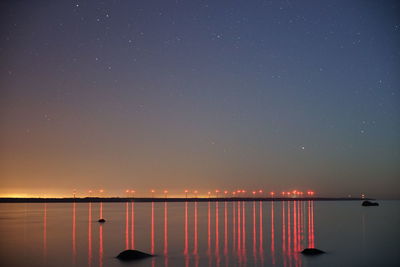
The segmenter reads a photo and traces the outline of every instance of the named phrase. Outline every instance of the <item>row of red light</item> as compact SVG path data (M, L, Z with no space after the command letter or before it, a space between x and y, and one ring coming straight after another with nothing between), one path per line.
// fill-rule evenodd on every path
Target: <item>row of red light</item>
M289 192L282 191L281 194L283 196L303 196L305 193L301 191L293 190L292 192L288 191ZM248 191L244 190L237 190L231 192L232 196L240 196L240 194L244 194ZM124 192L128 194L130 194L133 198L136 192L137 191L128 189ZM252 191L252 195L255 196L258 194L263 194L263 190L259 190L257 191ZM313 191L307 191L306 194L308 196L312 196L316 193ZM152 196L153 198L156 191L153 188L150 192ZM168 194L168 190L163 190L164 195L166 198ZM184 190L185 195L186 199L188 196L189 190ZM194 190L193 192L196 198L198 195L198 190ZM218 197L218 195L221 191L217 189L216 191L215 189L216 197ZM224 195L227 196L229 192L230 191L227 190L223 191ZM273 191L268 194L272 197L276 196L275 195L275 192L274 193ZM89 195L93 194L93 189L88 191ZM104 193L104 189L100 189L98 193ZM207 193L210 198L212 193L212 192L208 191ZM74 190L74 197L76 193L76 190Z
M281 194L283 196L287 195L288 196L303 196L305 192L294 190L292 192L288 191L288 192L283 191ZM244 194L248 191L244 190L235 190L237 191L233 191L230 193L234 196L239 196L239 194ZM252 191L253 196L256 196L257 193L262 194L264 190L259 190L257 191ZM309 196L312 196L316 193L313 191L308 191L305 193ZM223 191L221 191L217 189L216 191L215 189L216 197L218 197L218 194ZM188 196L189 190L184 190L185 195L186 199ZM126 193L135 193L135 191L133 190L126 190ZM165 196L166 198L169 190L164 190L163 192ZM224 190L223 192L225 196L227 196L229 192L228 190ZM275 191L274 193L273 191L269 193L271 197L275 197ZM197 198L198 195L198 190L194 190L193 192ZM153 198L154 196L155 190L150 190ZM207 193L210 198L213 192L209 191Z
M316 193L313 191L309 191L305 192L305 193L301 191L293 190L292 192L288 191L289 192L281 192L281 195L294 196L303 196L305 194L309 196L312 196Z

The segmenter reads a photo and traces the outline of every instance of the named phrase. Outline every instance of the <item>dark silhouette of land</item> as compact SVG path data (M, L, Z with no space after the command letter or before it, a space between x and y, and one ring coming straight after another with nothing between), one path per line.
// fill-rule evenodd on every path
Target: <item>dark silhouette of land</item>
M179 198L150 198L152 197L144 198L130 198L111 197L107 198L103 197L87 197L83 198L0 198L0 203L63 203L80 202L84 203L93 202L215 202L219 201L223 202L248 201L310 201L308 200L317 201L350 201L371 200L375 200L368 198L349 198L351 197L343 198L312 197L290 198L278 197L274 198L268 197L263 198L261 197L240 197L218 198L214 197L208 198L209 197L203 198L187 198L183 197Z

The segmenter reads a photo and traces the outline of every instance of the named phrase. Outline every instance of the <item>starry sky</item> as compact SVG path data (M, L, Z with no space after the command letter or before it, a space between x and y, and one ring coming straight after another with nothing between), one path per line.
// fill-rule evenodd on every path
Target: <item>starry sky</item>
M180 192L184 189L196 189L201 192L214 189L306 190L311 189L324 196L358 196L362 193L376 198L400 198L400 98L400 1L347 0L331 1L307 0L264 1L134 0L93 1L7 0L0 3L0 196L49 196L70 195L74 188L82 195L90 189L105 189L108 195L121 195L126 188L133 188L144 195L150 188Z

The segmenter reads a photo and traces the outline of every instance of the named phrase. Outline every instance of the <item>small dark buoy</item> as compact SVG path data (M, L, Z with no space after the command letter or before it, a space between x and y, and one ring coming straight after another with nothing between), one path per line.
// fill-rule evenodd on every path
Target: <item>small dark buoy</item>
M97 221L100 223L105 223L106 221L106 220L102 218Z
M136 250L126 250L122 252L115 258L117 258L122 261L129 261L142 259L150 257L153 257L153 255L149 254Z
M376 202L372 202L367 200L362 202L362 206L378 206L380 205Z
M319 255L325 253L324 251L314 248L306 248L302 251L300 252L304 255L311 255L309 256Z

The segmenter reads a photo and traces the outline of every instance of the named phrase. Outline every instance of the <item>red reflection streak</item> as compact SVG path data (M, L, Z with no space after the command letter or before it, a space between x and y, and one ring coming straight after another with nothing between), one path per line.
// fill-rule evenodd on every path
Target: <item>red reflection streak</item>
M151 254L154 254L154 202L152 202L151 211Z
M193 254L196 255L198 254L198 231L197 214L197 202L195 202L194 213L194 249Z
M45 203L44 206L43 224L43 252L44 262L47 263L47 203Z
M298 215L297 214L298 222L298 228L297 232L298 234L298 242L297 240L298 246L298 251L302 250L301 249L301 242L302 230L301 232L302 224L302 215L301 217L302 205L304 203L299 201L298 204L298 209L297 207Z
M308 244L307 244L310 249L311 247L311 220L310 205L311 201L308 201L307 204L307 238Z
M308 201L307 204L307 238L308 244L306 245L310 248L312 248L311 243L311 211L310 213L311 209L311 201Z
M302 236L303 242L303 246L306 247L308 246L307 242L308 238L308 228L307 229L305 228L309 226L307 225L306 227L306 221L307 219L306 217L308 213L308 204L305 200L303 203L302 219L303 217L303 238ZM308 223L308 220L307 222Z
M72 222L72 249L73 263L75 266L76 262L76 203L73 203L73 207Z
M227 203L225 200L224 205L224 254L227 255L228 251L228 229L227 212Z
M220 202L216 201L215 208L215 251L217 258L219 254L219 203Z
M271 248L272 264L275 265L275 239L274 222L274 203L275 202L271 201Z
M300 224L299 222L300 229L299 232L300 233L299 240L299 244L302 246L298 249L302 250L304 245L304 211L304 206L305 202L303 201L301 201L301 205L299 211ZM302 258L300 256L299 259L299 265L301 265L302 261L301 263Z
M131 202L131 248L132 250L135 249L134 236L134 218L135 220L134 213L134 202Z
M189 203L185 202L185 224L184 229L185 233L184 248L184 254L187 255L188 253L188 204Z
M125 248L126 250L129 249L129 204L130 203L126 202L126 214L125 222L126 226L125 229Z
M236 246L236 202L232 202L232 215L233 213L232 230L233 238L232 247L233 251L235 250Z
M238 220L237 227L237 235L238 233L237 244L238 254L242 253L241 252L241 209L240 202L237 202L238 206L237 215Z
M262 266L264 265L264 261L263 240L263 220L262 201L260 201L259 204L259 251L261 263L261 267Z
M298 227L297 231L298 235L298 242L297 240L298 247L298 251L300 251L301 247L301 233L302 235L301 230L301 208L302 202L299 201L298 203L297 210L298 216L297 214L298 221L297 225Z
M255 263L256 261L256 255L257 257L256 249L257 251L256 246L256 208L255 201L253 201L253 255Z
M311 248L314 248L315 247L314 238L314 214L313 201L311 201L310 204L311 221Z
M243 256L246 252L246 231L245 224L246 226L245 219L245 202L242 202L242 232L243 230L242 237L242 250Z
M103 229L101 224L99 227L99 267L102 267L103 265Z
M296 253L298 249L297 246L297 202L295 201L293 201L293 240L294 250Z
M103 218L103 204L104 203L100 202L100 218Z
M245 266L247 265L246 260L247 260L246 255L246 223L245 214L246 216L245 207L245 203L243 200L242 205L242 240L242 248L241 246L242 252L242 259L243 263Z
M168 253L168 217L167 202L165 202L164 205L164 255L167 255Z
M283 200L282 205L282 249L283 261L283 265L285 266L287 265L286 258L286 226L285 209L285 203Z
M291 221L290 206L290 202L288 202L287 211L287 234L288 238L287 251L290 252L291 250Z
M91 226L92 216L91 205L93 204L89 203L88 212L88 266L90 267L92 262L92 238L91 231L92 233Z
M290 205L291 205L290 201L288 201L287 212L287 248L286 246L288 259L289 266L292 266L291 258L290 256L292 248L291 247L291 222Z
M168 209L167 202L165 202L164 205L164 266L167 267L168 265L168 229Z
M297 242L296 240L297 245L297 249L295 255L296 264L297 266L301 266L301 257L299 257L299 252L301 248L301 231L300 233L301 225L301 204L303 204L299 201L296 201L297 209L297 238L296 236Z
M208 254L212 253L211 252L211 221L210 214L211 216L210 211L210 202L208 202Z
M302 250L303 248L303 232L304 234L303 228L304 224L303 217L303 209L304 201L301 201L299 205L299 216L298 214L299 220L299 249Z
M220 202L216 201L215 210L215 252L216 262L216 266L219 266L220 262L219 245L219 203Z

